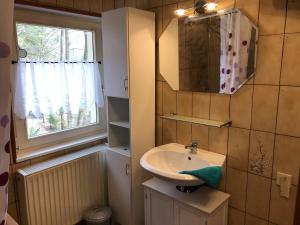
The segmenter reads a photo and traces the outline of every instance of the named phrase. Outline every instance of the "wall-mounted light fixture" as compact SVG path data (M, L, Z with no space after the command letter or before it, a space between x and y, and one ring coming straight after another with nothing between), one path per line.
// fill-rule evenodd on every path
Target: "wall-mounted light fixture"
M197 16L195 14L195 12L198 14L205 14L216 13L218 10L218 5L217 0L197 0L195 4L194 8L192 8L182 9L182 8L175 10L175 14L180 17L188 16L191 17Z
M207 12L211 13L212 12L217 12L218 8L218 4L214 2L208 2L210 3L206 3L204 6L204 7L206 11Z
M178 9L174 11L176 13L174 14L180 17L186 16L190 16L190 15L194 14L194 8L180 9L182 8Z

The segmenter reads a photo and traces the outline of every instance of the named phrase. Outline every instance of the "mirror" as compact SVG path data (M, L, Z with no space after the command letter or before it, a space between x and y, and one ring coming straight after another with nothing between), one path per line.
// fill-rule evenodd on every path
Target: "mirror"
M174 18L169 24L159 39L159 63L160 73L173 89L183 91L206 92L228 94L233 94L255 74L256 64L258 29L240 10L236 9L220 14L210 15L205 15L188 18Z

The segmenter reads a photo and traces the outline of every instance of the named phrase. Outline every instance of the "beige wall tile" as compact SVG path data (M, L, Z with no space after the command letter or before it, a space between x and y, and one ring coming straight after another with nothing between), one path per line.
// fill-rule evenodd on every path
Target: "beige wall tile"
M162 5L163 0L149 0L148 3L148 7L151 8L157 7Z
M163 3L164 5L176 3L180 0L163 0Z
M284 32L289 33L300 32L300 22L299 24L300 18L300 1L298 0L288 0L288 5L286 23L286 31Z
M170 5L164 5L163 8L163 30L164 30L172 19L173 18L175 17L174 11L177 9L177 4L172 4Z
M282 86L280 89L280 93L278 110L277 127L276 132L280 134L282 134L300 137L300 100L299 102L300 96L300 87L292 87Z
M173 120L163 119L163 144L172 143L172 142L176 142L176 125L176 121Z
M209 119L210 101L210 94L208 93L193 92L193 117L196 117L205 119Z
M14 183L15 185L14 176L12 175L9 176L8 191L8 203L10 204L15 202L16 200L15 186Z
M165 114L176 113L176 91L173 91L169 85L165 82L163 84L163 113Z
M288 199L284 197L280 196L280 191L279 186L277 186L275 182L272 182L271 200L270 205L270 215L269 220L274 223L276 224L285 225L293 225L295 207L297 191L297 188L294 186L291 187L291 191L290 198Z
M72 0L57 0L57 5L60 6L68 8L73 8L74 4L74 1Z
M16 220L17 222L19 217L18 216L17 204L15 203L11 203L13 204L9 204L8 207L8 212L12 218Z
M237 127L250 129L251 124L251 120L252 102L253 86L251 85L244 85L240 90L233 95L231 96L230 107L230 120L232 120L232 126Z
M158 116L156 116L156 126L155 130L156 140L156 146L162 145L163 143L163 120Z
M283 55L282 67L281 84L284 85L290 85L299 86L300 84L300 75L299 77L300 71L299 55L300 49L300 34L290 34L285 36L284 50Z
M153 8L149 11L151 11L155 13L155 20L156 26L155 24L156 32L156 42L158 43L159 38L162 32L162 9L164 8L160 7L155 7L157 8ZM159 64L157 61L156 66L157 73L159 73ZM157 55L156 59L158 60L158 56L159 52L157 49L156 53Z
M236 209L230 207L228 213L228 225L244 225L245 223L245 213Z
M276 178L277 172L281 172L289 174L293 175L292 176L292 182L294 185L298 185L300 162L300 138L295 138L286 136L278 135L276 137L274 155L273 177L274 178Z
M179 0L178 4L178 8L182 8L185 9L194 7L194 0Z
M239 169L245 171L247 171L248 167L248 161L249 145L250 131L246 129L234 128L229 128L229 132L228 151L228 157L227 155L228 166L232 168Z
M163 82L159 81L156 81L156 88L155 86L156 90L156 114L162 115L163 113Z
M226 192L226 188L227 176L227 172L226 161L225 164L223 167L222 173L222 177L218 187L216 188L219 190L223 192Z
M194 140L198 142L198 144L199 148L200 148L208 150L209 148L209 137L208 132L209 134L209 130L208 126L206 126L198 124L193 124L192 127L192 140Z
M229 95L213 94L211 94L210 113L210 119L224 121L229 119L229 113L230 97Z
M89 4L90 12L101 13L102 11L102 0L89 0Z
M246 214L246 221L245 225L268 225L268 221L263 220L261 219L248 214Z
M191 143L192 137L192 131L191 124L186 122L177 121L177 143L184 144L182 145L186 145L190 143Z
M225 155L227 155L227 151L228 133L228 128L222 127L224 128L218 128L210 127L209 130L209 149L210 151Z
M258 46L257 65L257 69L256 74L254 78L254 84L266 84L279 85L280 76L281 64L282 57L283 39L283 35L273 35L269 36L259 36Z
M223 1L219 1L218 5L218 9L229 9L234 8L235 4L235 0L221 0Z
M77 9L87 11L89 11L89 1L75 0L74 1L74 8Z
M236 0L236 7L242 9L243 12L246 13L247 16L256 24L258 23L258 19L259 5L259 0L246 0L248 1L242 0Z
M144 9L144 10L149 8L149 1L147 0L136 0L136 8L140 9Z
M279 34L284 32L285 18L286 8L286 4L287 0L260 0L260 5L259 22L260 34Z
M123 0L115 0L115 6L113 7L118 8L124 7L125 3L125 1Z
M132 7L136 7L137 5L137 0L125 0L125 6Z
M274 134L265 132L255 131L251 131L250 140L249 164L249 172L257 174L262 176L271 177L272 175L273 150L274 148Z
M157 65L155 69L156 70L155 79L159 81L165 81L163 77L160 72L159 63L159 52L157 51L155 52L156 58L156 65ZM158 49L158 44L157 42L156 48Z
M113 9L114 9L114 1L112 0L102 0L102 7L103 11L107 11Z
M227 177L226 192L228 192L231 196L230 200L229 201L229 205L240 210L245 211L246 199L246 195L247 177L247 173L235 169L227 168Z
M253 102L252 117L252 128L257 130L273 132L275 131L276 121L277 109L278 95L279 87L277 86L255 85L254 86Z
M247 193L246 212L253 215L263 219L268 220L269 212L270 193L271 191L271 179L255 175L248 173Z
M181 91L177 92L177 114L179 115L188 116L192 116L193 102L193 97L192 92L186 92Z

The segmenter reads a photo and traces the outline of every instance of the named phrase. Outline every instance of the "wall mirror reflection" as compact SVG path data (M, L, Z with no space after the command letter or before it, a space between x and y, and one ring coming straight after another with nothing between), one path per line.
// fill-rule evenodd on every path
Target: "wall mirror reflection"
M207 15L179 18L174 18L169 24L159 39L159 61L160 73L174 90L187 91L233 94L240 88L255 74L256 68L257 43L258 33L257 27L251 22L249 18L238 9L234 9L221 13L217 13L213 15Z

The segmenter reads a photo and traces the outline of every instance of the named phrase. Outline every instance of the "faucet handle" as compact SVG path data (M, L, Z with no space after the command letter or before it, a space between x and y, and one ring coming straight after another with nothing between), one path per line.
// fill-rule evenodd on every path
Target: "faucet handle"
M197 148L198 144L198 142L194 140L191 142L191 144L185 146L185 148Z
M194 147L196 147L197 149L198 145L198 141L194 140L192 140L191 146Z

